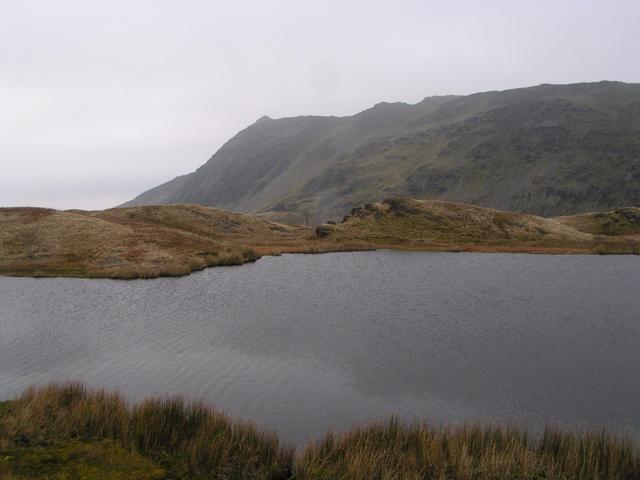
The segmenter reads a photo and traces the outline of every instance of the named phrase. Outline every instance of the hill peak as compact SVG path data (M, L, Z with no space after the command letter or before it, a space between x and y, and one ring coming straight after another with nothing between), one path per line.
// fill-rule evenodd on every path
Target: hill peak
M452 95L427 97L417 103L381 102L355 115L342 117L306 116L273 119L263 116L250 127L237 134L196 171L144 193L126 205L190 202L251 213L290 212L313 222L342 218L354 204L376 202L393 195L474 203L481 206L545 216L573 214L640 204L640 84L603 81L562 85L543 84L538 86L460 96Z

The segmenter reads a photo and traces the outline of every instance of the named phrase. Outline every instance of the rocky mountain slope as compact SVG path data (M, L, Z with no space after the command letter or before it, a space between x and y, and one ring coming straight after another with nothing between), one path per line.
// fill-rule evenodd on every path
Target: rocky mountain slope
M544 216L562 215L640 205L640 84L603 82L565 85L542 85L534 87L461 96L428 97L418 104L382 103L350 117L303 117L276 119L264 117L232 138L199 169L150 190L129 201L126 206L190 202L250 213L289 212L311 224L342 217L352 206L396 196L449 200Z

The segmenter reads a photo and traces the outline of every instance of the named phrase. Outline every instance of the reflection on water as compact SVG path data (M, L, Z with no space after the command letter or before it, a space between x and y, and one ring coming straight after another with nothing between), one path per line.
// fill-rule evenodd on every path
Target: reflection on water
M513 420L539 427L548 422L582 426L599 424L640 434L640 257L420 253L370 252L268 257L248 266L209 269L187 277L136 281L0 278L0 398L9 398L30 384L74 378L99 386L117 387L134 399L153 394L176 393L207 400L230 413L254 419L297 442L320 435L331 426L342 428L357 422L398 414L406 418L425 418L434 421Z

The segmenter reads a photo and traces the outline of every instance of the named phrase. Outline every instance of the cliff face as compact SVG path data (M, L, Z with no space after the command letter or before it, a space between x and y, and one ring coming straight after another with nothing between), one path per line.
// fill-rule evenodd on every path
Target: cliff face
M392 195L465 202L495 208L546 216L554 216L640 205L640 85L615 82L601 82L566 85L541 85L535 87L462 96L430 97L415 105L382 103L351 117L299 117L274 120L264 117L232 138L198 170L143 193L125 205L140 205L191 202L245 212L295 212L311 223L340 218L354 205L379 201Z

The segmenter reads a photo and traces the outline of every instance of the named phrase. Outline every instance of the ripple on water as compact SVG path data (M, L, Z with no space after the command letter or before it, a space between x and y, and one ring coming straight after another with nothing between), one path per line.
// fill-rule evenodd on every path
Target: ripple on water
M640 363L637 356L640 349L640 257L420 253L379 251L265 258L248 266L209 269L186 277L136 281L0 278L0 399L12 396L29 384L75 378L98 386L117 387L135 399L154 394L177 393L207 400L233 414L252 418L297 442L322 434L329 426L341 427L394 414L437 421L516 420L539 426L549 421L581 426L602 425L640 433Z

